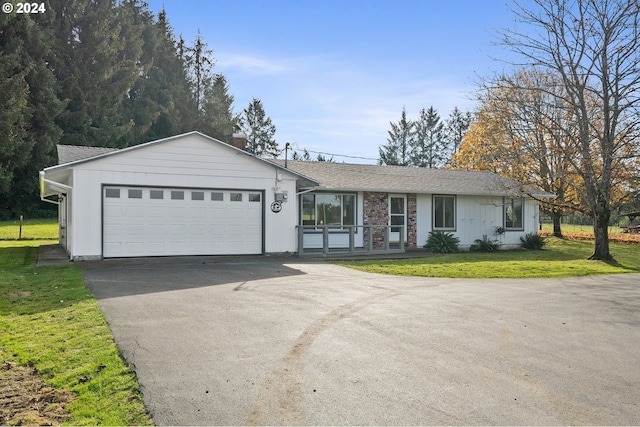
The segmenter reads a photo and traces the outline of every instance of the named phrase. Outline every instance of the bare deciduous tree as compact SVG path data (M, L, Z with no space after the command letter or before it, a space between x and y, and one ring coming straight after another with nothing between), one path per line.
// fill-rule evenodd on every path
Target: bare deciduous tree
M585 188L585 204L594 221L595 247L590 259L613 260L609 249L608 226L614 203L612 190L622 171L637 164L638 143L638 128L640 124L640 34L639 19L640 3L633 0L534 0L526 3L517 3L514 9L518 22L523 25L522 30L503 30L501 43L524 59L523 65L540 68L559 76L563 91L549 93L567 106L566 114L570 114L576 128L566 130L567 146L576 153L571 159L571 165L582 178Z

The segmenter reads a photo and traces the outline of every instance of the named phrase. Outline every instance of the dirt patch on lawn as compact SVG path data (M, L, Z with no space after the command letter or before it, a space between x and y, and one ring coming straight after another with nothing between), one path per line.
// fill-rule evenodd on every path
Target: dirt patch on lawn
M75 394L65 391L57 390L45 384L34 368L21 366L13 363L3 362L0 366L0 425L36 425L47 426L60 425L69 415L65 406L76 398Z

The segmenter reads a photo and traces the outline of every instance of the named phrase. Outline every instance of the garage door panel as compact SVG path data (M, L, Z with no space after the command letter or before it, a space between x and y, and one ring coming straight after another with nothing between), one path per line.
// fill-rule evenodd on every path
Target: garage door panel
M125 186L104 188L111 189L111 197L103 197L104 204L103 233L104 238L103 257L176 255L261 254L263 245L263 209L262 194L254 191L224 190L158 189L138 188L130 192L130 188ZM172 195L183 195L182 199L172 199ZM129 193L136 198L128 198ZM120 198L114 197L119 193Z

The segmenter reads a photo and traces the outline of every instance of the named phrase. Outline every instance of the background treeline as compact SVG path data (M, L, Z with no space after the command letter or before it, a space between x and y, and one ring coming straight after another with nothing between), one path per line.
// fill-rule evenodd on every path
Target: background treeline
M457 153L465 135L472 121L471 113L463 113L456 106L447 119L443 121L435 108L431 105L428 109L422 108L417 119L409 119L405 108L402 112L400 120L396 123L390 122L391 128L388 132L387 144L379 146L379 164L433 168L439 168L449 164L452 155Z
M163 10L156 17L144 3L136 0L50 0L46 2L46 13L26 15L20 14L0 14L0 219L15 218L19 215L40 216L53 212L38 197L38 170L56 163L55 144L66 144L121 148L190 131L197 130L224 141L233 133L236 125L242 125L256 151L272 153L278 149L273 138L275 130L266 116L261 102L255 98L241 115L234 114L228 82L223 75L213 72L215 62L211 51L200 35L190 43L175 34Z

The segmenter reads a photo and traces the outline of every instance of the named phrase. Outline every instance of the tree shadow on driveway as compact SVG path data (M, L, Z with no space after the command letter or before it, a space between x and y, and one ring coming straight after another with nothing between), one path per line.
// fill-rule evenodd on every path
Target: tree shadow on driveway
M273 259L261 257L194 257L160 258L148 258L79 262L87 286L93 293L97 299L109 298L222 285L237 284L234 290L239 290L246 282L307 274L299 270L285 265L297 262L289 257Z

